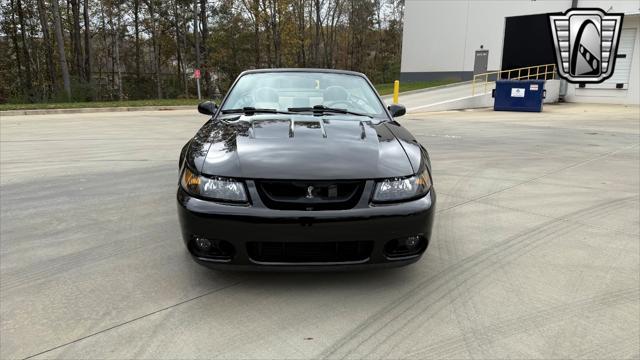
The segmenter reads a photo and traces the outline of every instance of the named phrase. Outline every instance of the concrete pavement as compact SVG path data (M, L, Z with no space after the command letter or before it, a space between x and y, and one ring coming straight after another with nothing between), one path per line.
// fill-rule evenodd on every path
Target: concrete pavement
M178 105L176 106L166 105L164 106L136 106L130 107L122 106L95 108L83 108L49 109L36 109L10 110L0 111L0 117L5 116L28 115L26 116L37 115L64 114L78 114L104 112L120 112L143 111L158 111L181 110L188 110L193 108L193 105Z
M194 110L180 111L1 117L0 126L0 358L9 358L398 358L639 358L640 352L640 111L638 107L565 104L545 107L545 113L500 113L487 110L416 114L399 120L429 149L434 166L434 181L438 196L438 212L431 246L422 261L410 267L383 271L317 274L267 274L215 272L198 266L189 259L180 238L175 208L178 151L206 119Z
M409 112L416 112L431 106L444 102L467 97L472 96L472 87L470 82L464 82L428 89L425 91L419 91L400 94L399 103L405 106ZM385 99L387 103L391 103L391 98L389 97ZM480 91L478 87L478 94Z

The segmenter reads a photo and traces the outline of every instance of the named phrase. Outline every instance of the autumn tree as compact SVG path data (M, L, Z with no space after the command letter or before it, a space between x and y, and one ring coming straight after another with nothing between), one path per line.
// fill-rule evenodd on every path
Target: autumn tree
M243 70L254 68L283 67L319 67L348 69L364 72L375 82L390 82L398 76L401 50L404 0L80 0L0 0L0 48L4 56L0 57L0 102L7 101L17 102L111 100L197 96L193 71L201 68L203 96L208 97L226 91L232 80Z

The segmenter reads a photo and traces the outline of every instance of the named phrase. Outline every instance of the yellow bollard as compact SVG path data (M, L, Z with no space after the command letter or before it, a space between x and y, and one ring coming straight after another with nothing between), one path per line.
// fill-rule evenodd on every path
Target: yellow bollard
M394 82L393 97L393 104L398 104L399 96L399 88L400 84L399 80L395 80Z

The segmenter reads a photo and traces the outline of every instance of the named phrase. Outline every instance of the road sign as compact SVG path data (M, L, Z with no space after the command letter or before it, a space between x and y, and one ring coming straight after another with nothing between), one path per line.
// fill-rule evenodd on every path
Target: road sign
M200 83L201 73L200 69L196 69L198 68L194 69L194 74L193 76L196 80L197 89L198 99L201 100L201 96Z

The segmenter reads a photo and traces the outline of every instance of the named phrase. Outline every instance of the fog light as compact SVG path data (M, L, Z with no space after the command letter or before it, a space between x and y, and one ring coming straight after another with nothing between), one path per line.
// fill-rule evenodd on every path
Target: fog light
M405 245L408 250L412 250L416 248L419 245L420 241L420 237L418 236L412 236L405 239Z
M200 237L196 237L195 239L195 243L198 249L204 251L208 251L212 246L212 242L209 240L205 238Z
M216 239L210 239L197 235L193 235L191 241L189 242L188 247L192 254L197 257L211 259L227 260L233 257L235 253L235 249L233 245L227 241Z
M384 249L385 253L388 258L401 258L409 256L417 255L426 249L427 242L425 238L421 235L415 235L407 237L393 240L386 243Z

